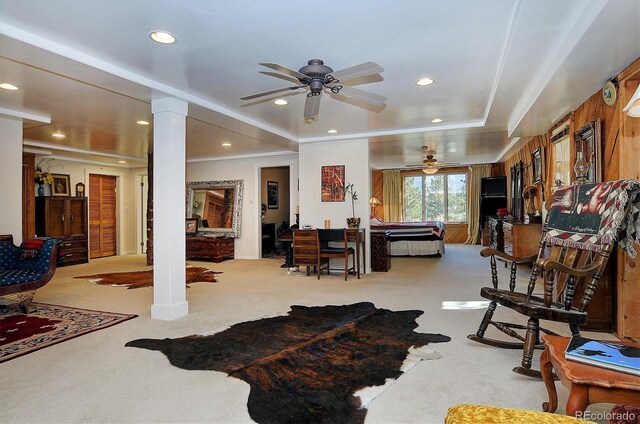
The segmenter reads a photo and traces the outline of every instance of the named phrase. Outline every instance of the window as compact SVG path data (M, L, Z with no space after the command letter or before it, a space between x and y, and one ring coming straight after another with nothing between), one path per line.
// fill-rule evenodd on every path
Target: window
M404 222L415 222L431 220L438 220L447 223L466 223L467 205L467 177L465 173L441 173L433 175L413 175L404 177Z

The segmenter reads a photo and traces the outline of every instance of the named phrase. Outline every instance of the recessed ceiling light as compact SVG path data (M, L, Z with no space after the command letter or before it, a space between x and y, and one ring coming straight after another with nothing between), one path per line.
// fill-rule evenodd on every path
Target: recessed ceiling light
M416 81L416 84L420 86L426 86L430 85L434 83L434 80L430 78L423 78Z
M337 133L338 131L334 129L331 129L327 131L328 133L333 134Z
M128 162L124 160L119 160L118 163L121 164L125 164Z
M226 142L221 144L223 145L221 146L227 147L231 146L231 143Z
M172 34L166 31L156 30L157 31L152 31L149 35L152 40L159 43L166 44L172 44L176 42L176 37Z
M443 122L443 119L437 118L435 119L434 119L430 122L435 123L439 123Z
M56 132L52 133L52 136L58 138L65 138L66 136L66 135L60 132Z
M277 99L272 102L276 105L283 106L288 104L288 101L284 99Z
M149 125L149 122L147 121L141 120L136 121L137 124L142 125Z
M0 83L0 88L7 90L14 91L19 89L18 87L9 83Z

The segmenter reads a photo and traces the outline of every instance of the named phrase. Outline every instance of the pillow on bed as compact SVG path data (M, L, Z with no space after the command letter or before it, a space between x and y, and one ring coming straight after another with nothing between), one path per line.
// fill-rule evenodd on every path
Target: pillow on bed
M381 225L384 223L377 218L375 217L370 219L370 225Z

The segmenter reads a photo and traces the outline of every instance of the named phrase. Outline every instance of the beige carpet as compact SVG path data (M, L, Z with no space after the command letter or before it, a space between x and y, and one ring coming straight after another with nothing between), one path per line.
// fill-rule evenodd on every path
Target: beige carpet
M250 422L246 404L249 389L246 383L212 371L185 371L170 365L163 353L124 348L127 341L139 338L179 337L192 334L212 334L236 323L285 313L292 304L311 305L346 304L369 300L379 307L395 310L420 309L426 313L418 318L418 332L438 332L451 336L451 342L437 345L444 356L439 361L422 361L369 405L366 423L442 423L448 407L460 403L482 403L508 407L538 410L547 397L543 383L514 374L510 369L520 362L520 351L499 349L477 344L466 339L466 335L475 331L484 311L477 309L442 309L442 302L478 300L480 287L490 282L488 261L479 257L477 246L449 245L443 258L393 258L391 272L369 274L345 283L340 275L303 277L289 274L274 260L251 261L243 260L228 261L217 264L190 261L191 265L208 267L222 272L218 284L197 284L187 291L190 315L172 322L150 320L153 290L115 290L111 287L88 284L72 276L108 272L146 270L143 256L111 257L76 266L60 268L51 282L37 292L36 301L100 310L111 310L140 315L137 319L42 350L0 365L0 422L96 422L183 423L187 422L232 423ZM523 318L500 308L495 316L506 320ZM566 389L559 387L559 412L563 412L567 397ZM560 325L549 325L551 329L567 335L567 329ZM519 282L520 288L527 284L524 273ZM501 277L507 281L507 270L500 268ZM586 333L599 338L602 334Z

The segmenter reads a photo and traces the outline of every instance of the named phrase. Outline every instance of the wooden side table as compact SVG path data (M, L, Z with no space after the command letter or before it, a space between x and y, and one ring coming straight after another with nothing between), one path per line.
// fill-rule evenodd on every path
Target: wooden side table
M557 394L553 377L552 370L555 370L563 385L570 390L566 408L567 415L577 416L577 412L584 412L588 405L601 402L640 406L640 379L632 375L565 359L564 353L571 338L558 336L542 335L545 349L540 358L540 363L543 379L549 395L549 402L543 403L543 411L548 412L555 412L557 408ZM633 345L632 343L619 342L619 343Z

